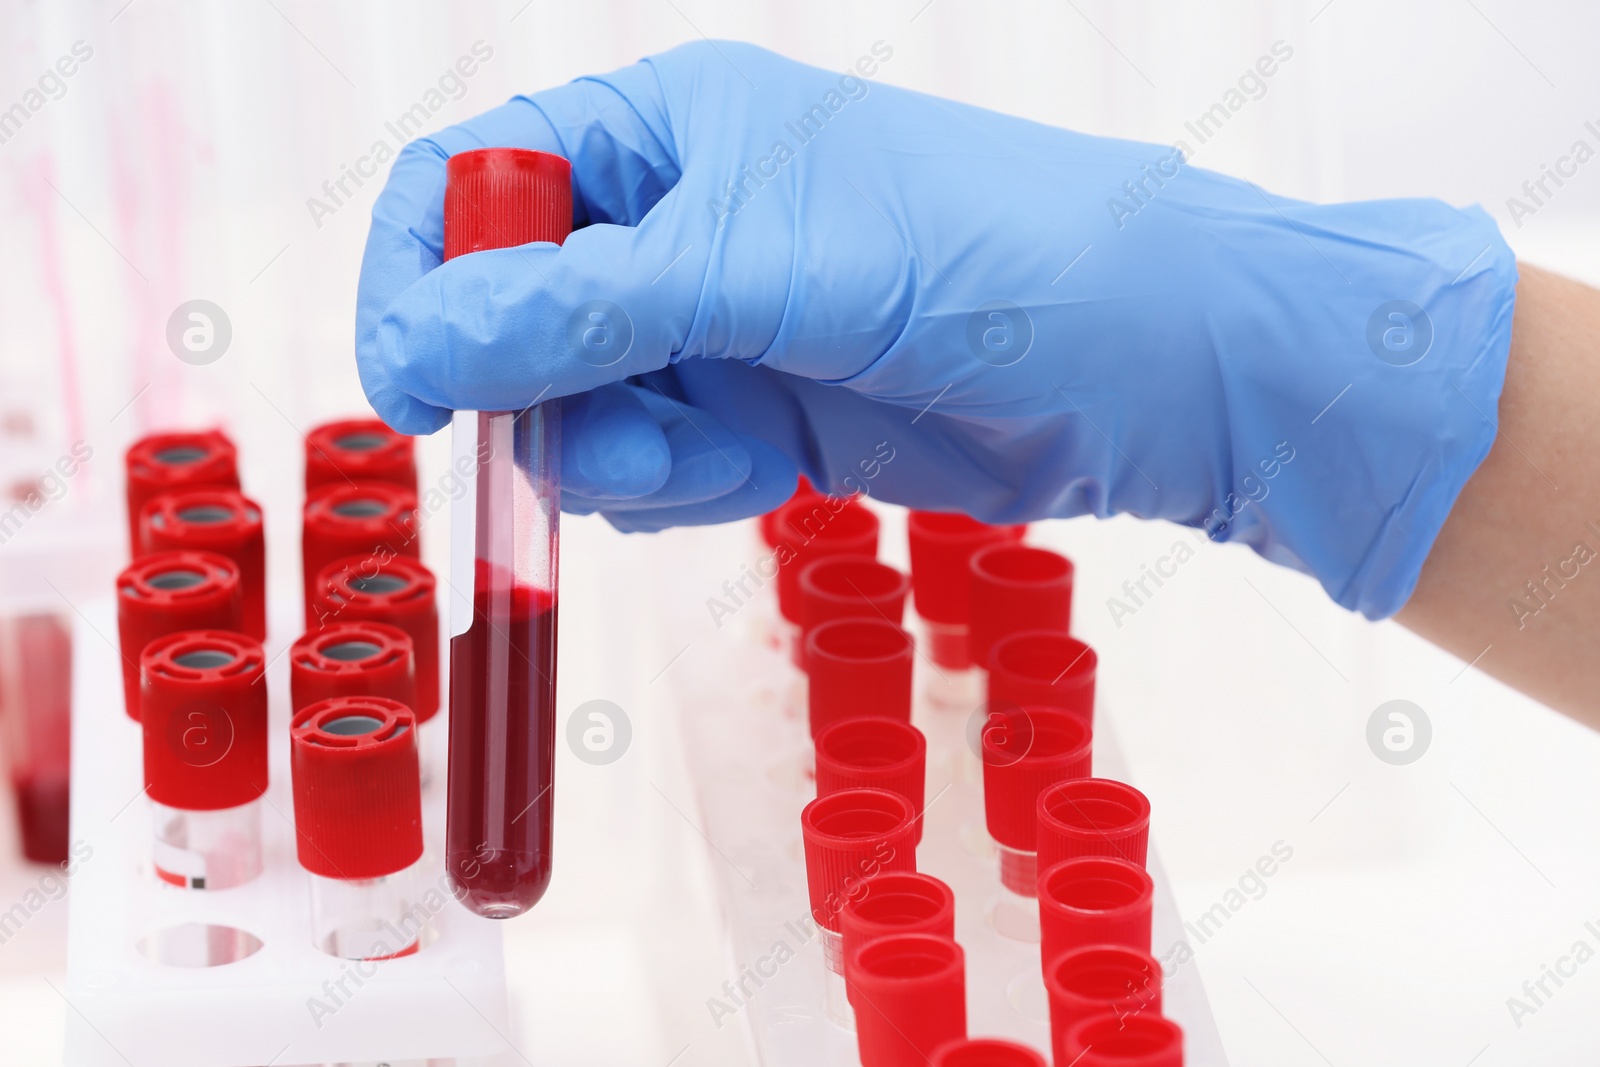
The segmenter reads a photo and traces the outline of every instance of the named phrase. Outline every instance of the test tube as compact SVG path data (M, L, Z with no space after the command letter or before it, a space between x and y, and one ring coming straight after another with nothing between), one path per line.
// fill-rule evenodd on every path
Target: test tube
M555 727L560 403L558 398L511 411L457 411L452 431L457 470L476 470L474 490L456 500L452 517L452 603L446 868L461 901L480 917L509 918L526 912L543 896L551 876ZM455 154L448 160L444 210L444 258L542 241L560 243L572 228L570 163L556 155L519 149L489 148Z
M412 639L400 628L380 622L349 621L336 623L317 632L305 634L292 645L289 654L292 710L298 711L310 704L340 696L382 696L414 708L417 697Z
M1063 1042L1064 1050L1056 1062L1070 1064L1074 1067L1183 1067L1184 1059L1182 1030L1177 1024L1166 1018L1148 1015L1126 1018L1114 1013L1105 1013L1079 1021L1069 1030Z
M1063 860L1096 855L1120 857L1142 868L1146 865L1151 809L1150 802L1139 789L1122 782L1104 778L1089 777L1060 781L1043 790L1038 800L1037 865L1041 872Z
M266 638L265 543L262 513L258 504L232 489L203 488L161 494L145 504L140 516L140 556L160 551L195 550L214 552L232 559L240 569L244 632L260 641Z
M844 618L821 624L806 637L806 659L809 675L807 695L809 728L813 739L835 722L853 718L878 717L910 722L914 639L899 626L879 618Z
M404 630L413 642L417 696L413 708L420 724L430 721L440 709L439 634L435 576L418 560L400 556L382 562L366 555L338 560L323 569L317 580L314 601L314 625L325 628L342 621L367 621L388 623Z
M924 933L898 933L869 941L855 949L849 962L850 973L849 998L855 1013L860 1060L864 1067L926 1067L933 1049L966 1036L965 956L960 946L951 938Z
M153 554L136 561L120 573L116 582L119 648L121 652L126 714L136 721L140 718L140 656L149 643L168 634L190 630L242 630L241 580L239 566L229 558L211 552L173 551Z
M844 991L841 912L848 902L863 895L866 880L883 872L915 871L915 846L912 840L915 812L908 800L900 794L873 788L856 788L834 792L811 801L800 814L811 915L819 928L827 974L825 981L825 1008L835 1020L848 1025L851 1011Z
M871 717L844 720L834 723L815 738L815 775L818 796L851 788L879 788L898 793L911 802L915 813L913 844L920 844L922 836L926 773L926 741L920 730L906 722L885 718Z
M389 483L372 481L323 486L307 498L303 508L302 557L307 629L313 629L316 579L329 564L349 556L365 556L377 564L396 557L420 558L420 546L416 526L417 495L411 490Z
M1092 944L1118 944L1148 952L1151 946L1153 895L1153 882L1147 871L1125 860L1109 857L1085 857L1061 862L1041 872L1038 881L1041 934L1041 960L1051 960L1071 949Z
M154 866L157 877L170 884L189 889L224 889L250 881L262 871L259 801L268 786L268 699L263 677L266 659L259 642L242 634L222 631L188 631L168 635L148 645L139 659L143 680L141 711L145 784L154 817Z
M221 431L211 431L159 433L142 438L130 446L125 457L127 517L131 552L136 555L139 549L139 520L144 504L159 494L179 489L204 487L239 488L236 447Z
M970 628L968 638L973 663L979 671L989 671L992 647L1003 638L1017 632L1041 630L1067 633L1070 627L1074 566L1065 556L1047 549L1015 543L990 544L972 555L969 566L969 594Z
M906 518L915 612L921 621L927 655L940 670L930 672L925 693L938 706L971 709L982 697L973 672L969 648L970 607L969 602L969 564L973 553L993 543L1019 540L1025 532L1026 526L996 526L983 523L962 514L912 510Z
M347 959L379 960L414 954L421 946L428 909L419 908L416 871L423 847L418 755L412 710L394 700L369 696L347 696L321 701L302 708L291 720L291 764L298 859L310 875L312 942L321 952Z
M1048 1067L1045 1059L1036 1051L1024 1045L996 1038L963 1038L940 1046L933 1054L928 1067Z
M1077 714L1092 730L1098 656L1089 645L1061 631L1023 630L1002 638L994 643L989 653L987 679L987 701L992 705L1039 706L1059 707Z
M1051 783L1091 775L1092 754L1090 729L1071 713L1057 708L990 708L979 736L982 757L984 803L987 828L998 848L1002 897L991 919L1001 934L1017 940L1035 941L1038 937L1036 858L1039 796Z
M1119 945L1096 945L1077 948L1042 963L1046 988L1054 1063L1075 1064L1083 1049L1068 1055L1069 1037L1075 1025L1086 1019L1107 1015L1124 1020L1159 1016L1162 1008L1162 967L1149 953Z
M24 857L35 863L66 864L69 858L70 735L72 692L72 615L37 609L0 613L0 750L5 756L15 803L20 841Z
M414 439L395 432L380 420L366 418L340 420L320 425L306 434L305 490L308 495L325 485L337 485L363 481L388 482L416 492L418 487Z

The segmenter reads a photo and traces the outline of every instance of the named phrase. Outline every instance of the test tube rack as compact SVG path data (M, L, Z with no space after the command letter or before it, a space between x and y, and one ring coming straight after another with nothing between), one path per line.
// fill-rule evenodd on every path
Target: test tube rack
M333 958L312 946L306 873L297 864L290 783L288 661L280 654L269 665L271 785L262 803L264 873L247 885L216 891L178 889L158 881L151 868L151 820L142 790L141 728L124 713L114 604L108 598L85 603L74 633L72 819L75 864L69 908L66 1061L68 1067L222 1067L385 1064L389 1067L499 1067L509 1047L501 928L472 915L449 896L442 861L445 798L441 780L423 791L425 849L418 883L428 931L418 953L380 963ZM289 644L281 635L298 632L299 605L274 604L269 655ZM434 767L443 768L444 730L419 732ZM192 962L184 967L167 962L177 951ZM193 966L201 958L220 965Z

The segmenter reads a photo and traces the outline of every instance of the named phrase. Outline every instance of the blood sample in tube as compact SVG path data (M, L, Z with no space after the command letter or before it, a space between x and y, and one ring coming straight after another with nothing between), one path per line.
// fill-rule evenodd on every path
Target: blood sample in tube
M237 451L231 440L219 430L208 431L159 433L142 438L130 447L125 455L127 512L130 550L137 554L139 542L139 520L144 503L161 493L190 488L210 487L238 489L240 484L237 468Z
M140 655L149 643L168 634L189 630L242 631L242 603L240 570L235 561L212 552L174 551L152 554L129 565L117 578L117 603L119 646L122 662L126 713L134 720L140 719Z
M157 877L170 884L190 889L222 889L248 882L262 871L259 800L268 787L268 701L263 676L266 659L259 642L239 633L219 631L186 631L164 637L147 646L140 659L143 682L141 710L145 783L155 821L154 866Z
M305 489L308 495L323 486L365 481L387 482L417 492L417 478L414 438L397 433L381 421L369 418L341 420L320 425L306 435Z
M260 506L235 490L204 488L163 494L147 502L140 516L141 556L159 551L186 550L211 551L229 558L239 565L243 606L243 632L261 641L266 638L265 555L264 526Z
M457 463L476 463L474 492L460 497L452 517L453 585L463 600L452 613L449 766L445 864L462 903L481 917L508 918L528 911L543 895L551 878L556 676L557 588L560 499L560 400L543 401L535 385L513 410L456 412L453 434ZM573 221L570 164L558 155L519 149L488 148L458 153L448 160L444 199L443 258L539 242L563 242ZM605 344L605 323L592 318L582 337ZM557 332L565 323L546 323Z

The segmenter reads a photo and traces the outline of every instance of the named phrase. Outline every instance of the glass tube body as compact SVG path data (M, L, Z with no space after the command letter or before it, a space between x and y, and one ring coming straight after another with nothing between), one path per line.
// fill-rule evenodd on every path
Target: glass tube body
M529 910L544 894L551 872L559 507L559 401L551 401L516 412L460 412L454 426L456 471L475 466L472 492L461 495L452 522L452 605L446 866L464 905L481 916L506 919Z

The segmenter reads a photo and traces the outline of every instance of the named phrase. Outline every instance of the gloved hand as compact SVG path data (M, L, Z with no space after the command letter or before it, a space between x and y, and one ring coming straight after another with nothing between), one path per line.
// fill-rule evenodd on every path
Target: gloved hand
M622 70L516 100L404 149L376 206L360 278L357 355L363 383L377 413L404 433L436 431L454 408L516 409L540 396L564 396L564 508L602 514L625 531L728 520L773 508L794 489L797 467L821 487L1001 522L1122 513L1183 523L1314 574L1337 602L1376 618L1399 610L1456 495L1491 446L1508 349L1516 266L1485 213L1421 199L1319 207L1270 195L1250 183L1187 166L1172 148L1086 136L875 83L894 52L881 42L848 74L819 70L740 43L693 43ZM566 243L478 253L440 265L444 163L452 153L488 145L556 151L572 160L577 228Z

